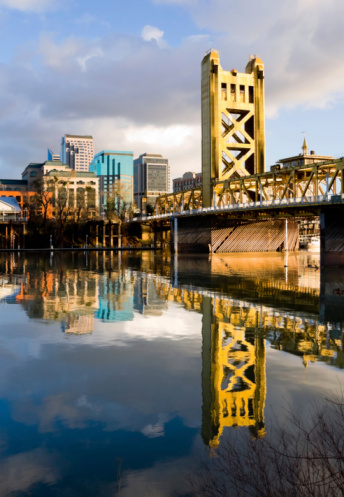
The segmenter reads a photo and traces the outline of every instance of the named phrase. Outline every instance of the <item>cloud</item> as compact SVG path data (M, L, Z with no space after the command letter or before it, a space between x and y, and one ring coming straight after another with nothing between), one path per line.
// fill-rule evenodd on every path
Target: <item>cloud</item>
M158 127L152 125L148 126L139 127L129 126L126 132L126 137L128 142L139 142L146 145L159 146L162 142L172 147L180 147L193 133L193 129L191 126L179 125L159 127Z
M41 13L46 11L55 9L58 2L51 0L0 0L0 7L6 7L10 9L17 10L24 12L32 12Z
M165 48L169 45L163 40L164 31L163 31L156 27L149 25L145 25L143 29L141 34L142 38L144 41L148 41L155 40L159 48Z
M265 65L265 72L267 115L272 117L277 115L280 108L300 106L322 108L332 104L343 97L344 67L337 62L344 56L344 38L341 33L341 20L344 14L344 4L339 0L331 0L326 5L319 0L293 0L286 2L244 0L240 3L226 0L199 0L185 7L199 28L210 30L215 34L215 48L220 49L220 58L223 68L229 70L235 67L243 73L249 54L259 54Z
M48 146L58 151L61 136L67 132L94 135L96 151L112 148L133 150L136 156L146 151L148 146L152 153L156 146L157 152L169 157L171 164L183 166L179 161L182 155L184 164L191 161L183 156L183 150L192 148L192 161L197 161L195 168L200 171L200 60L208 45L207 37L185 39L180 47L163 51L154 43L147 43L140 37L110 34L99 39L88 40L76 37L58 38L56 34L46 32L41 34L38 44L29 56L14 60L0 66L0 103L2 107L2 118L0 128L3 139L0 143L0 168L2 177L18 177L28 162L44 160ZM13 138L17 139L16 154L13 154ZM183 172L173 170L172 176Z
M191 16L197 28L177 46L167 46L163 30L151 25L144 26L139 36L109 33L97 38L85 38L46 32L42 33L37 44L31 41L30 51L18 46L16 58L0 65L0 104L2 111L0 132L3 139L0 143L0 177L18 176L29 161L44 160L47 146L59 151L60 137L67 132L94 135L96 151L109 148L134 150L135 157L146 151L160 153L170 159L172 177L179 176L186 170L201 171L200 98L200 64L206 50L212 46L220 50L221 65L226 71L235 68L243 72L250 54L258 54L265 64L266 116L272 118L278 116L281 109L309 108L330 109L344 101L344 67L340 62L344 55L344 40L341 20L344 14L344 3L338 0L330 0L326 5L318 0L292 0L288 3L283 2L243 0L240 4L227 0L196 0L179 4L178 10L185 9L185 15ZM85 14L79 22L90 23L94 20Z
M2 469L0 477L0 485L3 494L7 494L19 492L23 492L27 493L30 487L36 483L44 483L50 485L56 482L59 477L58 471L56 469L56 462L51 454L47 451L43 449L39 449L32 451L14 455L6 458L2 462Z
M78 18L75 21L76 24L83 25L88 27L94 24L98 24L107 28L110 28L111 24L110 23L103 20L86 12L85 12Z

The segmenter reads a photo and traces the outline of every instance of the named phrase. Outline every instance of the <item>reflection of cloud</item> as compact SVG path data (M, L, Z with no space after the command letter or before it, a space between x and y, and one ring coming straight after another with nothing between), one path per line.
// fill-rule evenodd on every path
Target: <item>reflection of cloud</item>
M0 481L1 495L9 495L15 492L27 492L32 484L38 483L53 484L58 480L59 476L54 458L49 452L43 449L39 449L33 451L14 455L2 460L1 465Z
M168 497L172 495L187 495L191 494L191 476L193 473L193 466L200 456L204 451L204 447L197 436L193 445L194 459L191 457L181 457L177 459L171 459L166 462L158 462L149 468L129 471L124 472L125 487L121 489L121 496L126 497L150 497L154 495L161 497Z
M160 437L165 435L165 430L164 426L171 418L171 416L166 414L159 414L158 418L158 422L154 424L149 424L145 426L144 427L141 431L145 436L149 438L153 438Z

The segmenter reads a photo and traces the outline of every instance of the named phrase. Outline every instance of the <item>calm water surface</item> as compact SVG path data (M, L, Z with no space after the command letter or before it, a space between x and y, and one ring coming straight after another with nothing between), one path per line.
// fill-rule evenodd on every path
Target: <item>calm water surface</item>
M254 437L263 437L272 430L276 420L287 423L287 409L297 410L343 387L344 274L339 270L320 272L318 255L303 253L288 255L241 255L205 257L181 257L170 260L169 255L147 253L126 255L77 253L42 255L0 255L0 496L152 496L171 497L191 495L190 476L210 453L214 454L224 438L236 430L246 430Z

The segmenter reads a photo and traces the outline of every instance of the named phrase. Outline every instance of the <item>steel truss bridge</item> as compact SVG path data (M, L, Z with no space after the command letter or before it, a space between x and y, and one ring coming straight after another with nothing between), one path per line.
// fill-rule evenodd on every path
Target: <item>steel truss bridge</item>
M279 208L287 213L288 208L299 208L315 206L321 206L325 204L340 203L344 202L344 158L315 163L307 164L290 168L284 168L254 175L246 175L221 181L213 180L214 203L212 207L202 207L202 188L195 188L164 195L158 197L154 214L151 219L161 219L181 215L187 216L201 214L226 212L235 212L245 210L253 210L259 212ZM148 218L134 218L134 220L142 221Z

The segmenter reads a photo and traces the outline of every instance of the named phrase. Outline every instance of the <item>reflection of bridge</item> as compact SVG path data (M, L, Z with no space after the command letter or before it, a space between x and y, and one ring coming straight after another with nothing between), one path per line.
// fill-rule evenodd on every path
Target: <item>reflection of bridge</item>
M328 324L319 324L317 315L278 310L274 307L231 297L218 291L206 290L201 287L182 285L175 287L163 277L154 277L158 295L163 299L176 302L188 309L202 313L202 335L203 339L202 352L202 383L203 399L202 436L207 445L216 448L225 427L248 427L254 437L265 436L264 413L266 391L265 354L265 338L269 339L273 347L301 356L305 366L311 361L322 360L341 367L344 363L343 334L331 329ZM297 287L289 284L289 291L297 292ZM301 294L307 295L307 290L301 287ZM319 290L313 296L319 298ZM281 284L278 291L284 291Z

